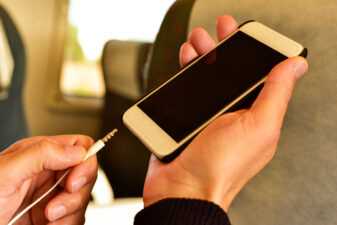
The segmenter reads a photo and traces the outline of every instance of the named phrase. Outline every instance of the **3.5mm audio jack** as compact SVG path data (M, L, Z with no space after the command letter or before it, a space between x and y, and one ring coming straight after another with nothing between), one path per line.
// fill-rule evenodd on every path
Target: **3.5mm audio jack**
M69 168L62 176L46 193L41 196L30 205L27 207L11 220L8 224L8 225L12 225L23 215L33 207L44 198L53 190L57 187L59 183L63 180L70 171L71 168ZM84 160L82 161L84 161L90 157L95 154L105 146L105 142L106 144L110 138L111 139L118 131L119 130L115 129L114 130L107 134L104 138L99 140L89 148L89 149Z
M119 132L117 131L119 130L115 129L109 133L102 139L100 139L104 142L102 143L106 143L109 139L115 135L115 133Z
M84 160L85 160L95 154L104 147L108 140L115 135L115 133L119 130L115 129L114 130L107 134L104 138L99 140L93 145L92 145L88 151L86 156Z

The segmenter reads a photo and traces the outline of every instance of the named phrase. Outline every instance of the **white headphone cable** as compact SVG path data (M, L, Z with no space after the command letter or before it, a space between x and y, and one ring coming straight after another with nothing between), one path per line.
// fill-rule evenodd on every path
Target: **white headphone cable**
M60 182L64 179L69 172L70 172L71 168L69 168L62 176L50 189L37 199L31 204L14 217L8 224L8 225L12 225L22 216L39 202L44 198L52 191L57 187ZM108 134L102 139L100 139L90 147L88 151L84 160L82 161L84 161L90 157L95 154L104 147L106 142L119 130L115 129L113 131Z

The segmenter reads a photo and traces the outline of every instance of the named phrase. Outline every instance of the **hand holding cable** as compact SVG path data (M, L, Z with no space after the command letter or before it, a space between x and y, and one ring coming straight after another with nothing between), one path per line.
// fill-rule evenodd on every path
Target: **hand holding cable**
M99 147L103 147L105 142L93 145L92 139L88 137L79 135L64 135L62 136L29 138L18 142L14 144L0 154L0 205L1 209L0 216L0 224L7 224L14 214L20 212L29 205L45 193L63 175L65 169L72 167L66 179L58 184L58 189L52 191L37 205L21 217L20 221L24 224L46 224L52 221L60 223L71 223L75 221L84 221L84 215L97 174L97 161L96 156L88 158L91 154L86 151L91 145L96 152Z

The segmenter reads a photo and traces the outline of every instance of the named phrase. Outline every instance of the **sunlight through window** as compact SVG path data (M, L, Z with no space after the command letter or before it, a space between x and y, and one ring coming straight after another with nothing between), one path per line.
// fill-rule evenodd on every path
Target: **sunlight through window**
M61 84L61 91L66 96L103 97L105 92L103 78L99 62L104 44L110 39L127 40L132 40L148 42L153 42L159 29L160 25L165 14L169 7L173 4L174 0L145 0L141 1L137 0L70 0L69 13L69 23L64 62L62 67Z

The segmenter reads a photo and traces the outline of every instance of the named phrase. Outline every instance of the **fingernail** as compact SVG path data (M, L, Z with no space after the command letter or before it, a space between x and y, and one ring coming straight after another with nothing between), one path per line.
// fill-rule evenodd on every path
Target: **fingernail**
M86 184L87 180L85 177L81 177L79 178L72 183L72 192L77 192L79 190Z
M65 206L61 205L60 205L53 207L49 212L49 219L52 221L54 221L66 215L67 214L67 210L66 210Z
M78 160L82 159L82 158L84 154L83 147L79 146L68 146L67 149L67 155L70 160Z
M303 74L307 71L308 67L308 66L305 60L301 59L297 59L293 66L294 71L297 78L298 79L303 76Z

